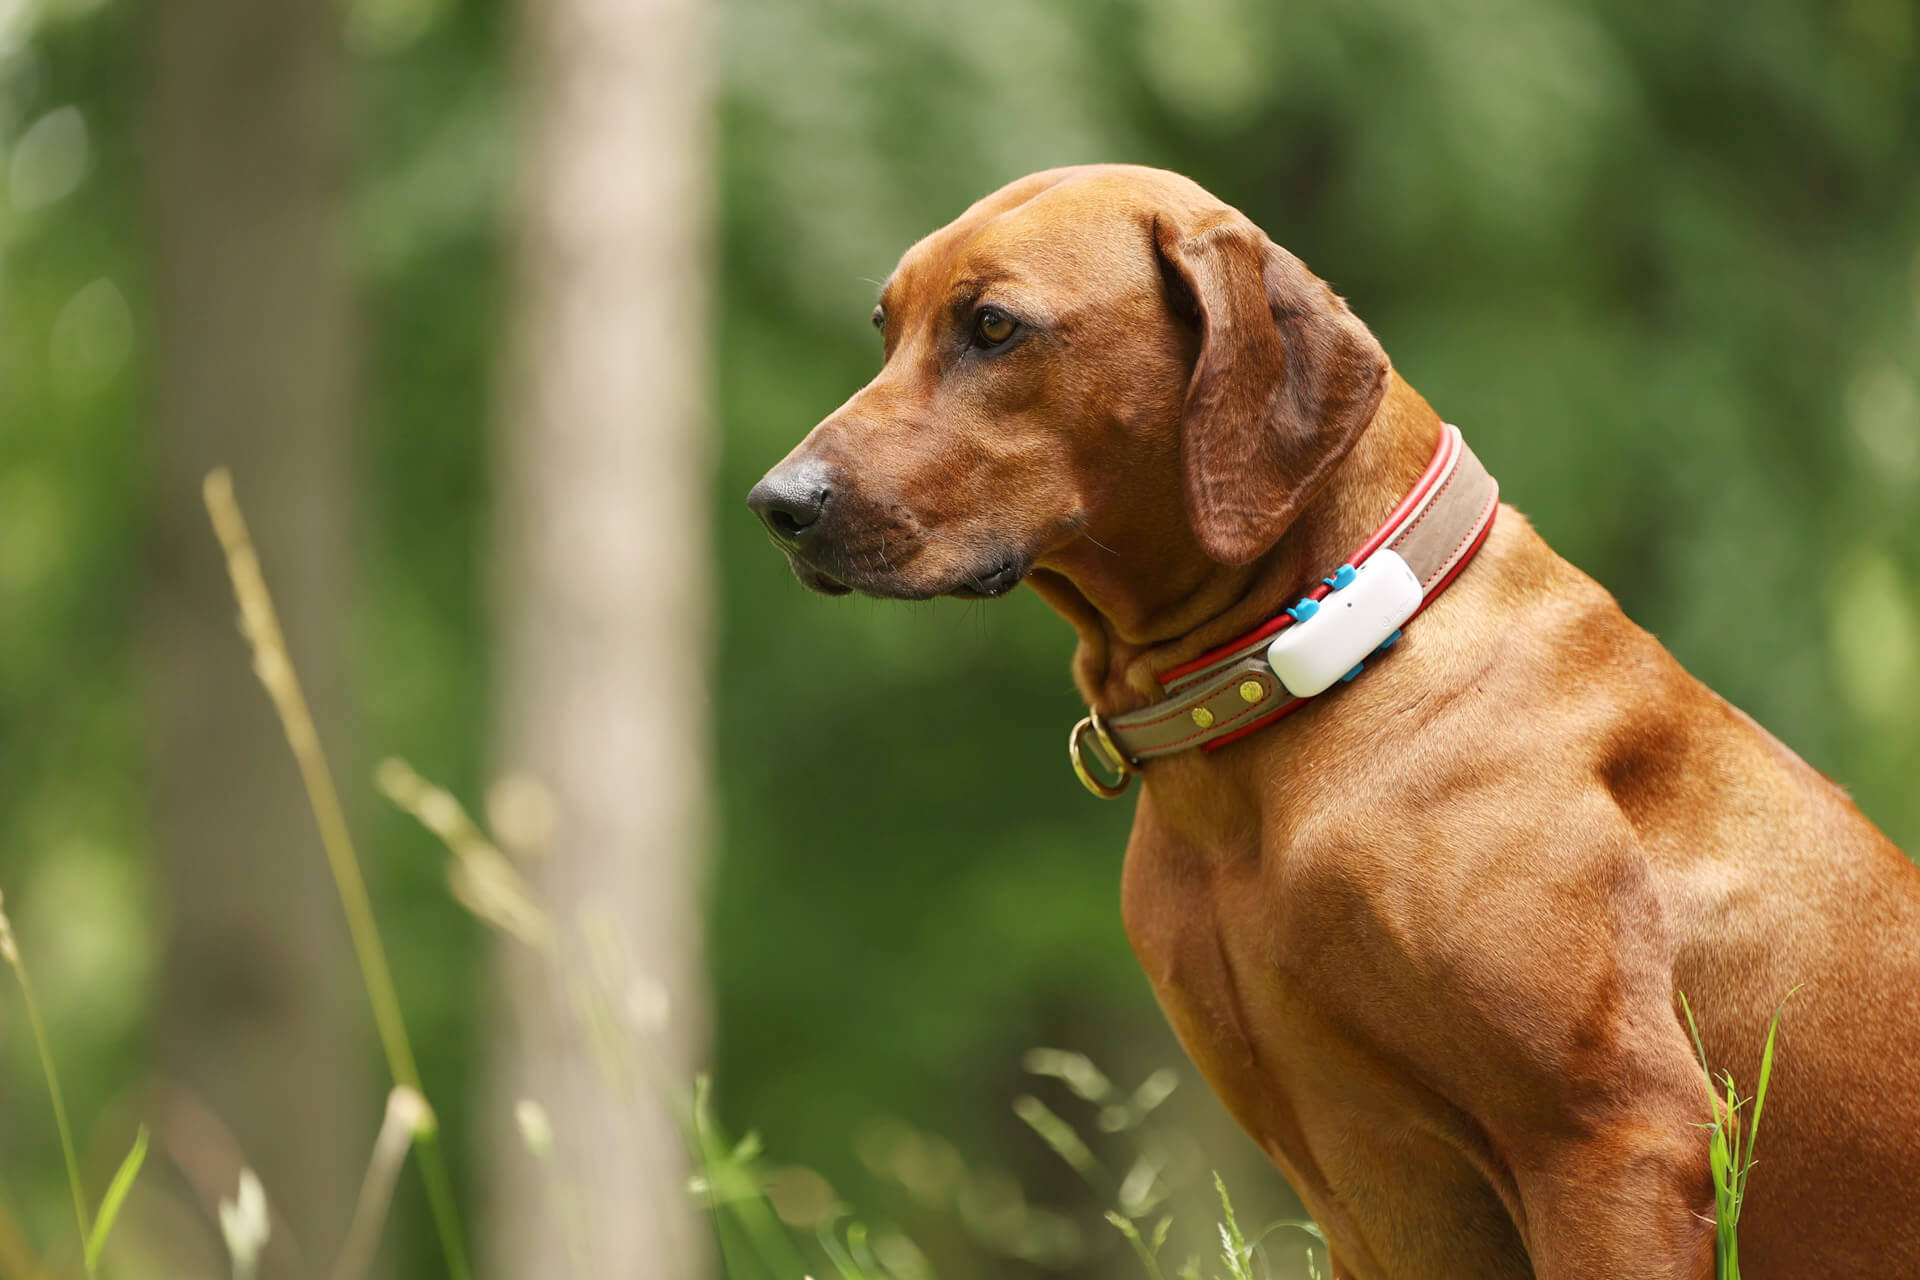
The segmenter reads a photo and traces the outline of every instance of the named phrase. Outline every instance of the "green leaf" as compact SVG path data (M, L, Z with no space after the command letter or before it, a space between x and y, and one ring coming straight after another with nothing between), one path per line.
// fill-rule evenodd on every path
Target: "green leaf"
M1114 1088L1106 1076L1083 1054L1048 1048L1034 1048L1025 1055L1023 1065L1029 1073L1055 1078L1063 1082L1083 1100L1097 1104L1105 1103L1114 1096Z
M1682 1007L1688 1027L1694 1041L1702 1070L1708 1081L1710 1093L1710 1108L1717 1132L1717 1128L1722 1119L1719 1110L1718 1100L1714 1093L1714 1082L1702 1039L1689 1002L1683 992L1676 992Z
M820 1225L817 1231L817 1237L825 1253L833 1264L842 1280L873 1280L869 1273L860 1266L847 1246L843 1245L832 1223Z
M86 1243L86 1260L89 1272L95 1268L120 1208L131 1189L143 1164L148 1145L148 1130L143 1124L138 1131L132 1147L117 1170L104 1195Z
M1279 1230L1289 1228L1301 1230L1316 1240L1324 1244L1325 1240L1324 1234L1317 1224L1309 1219L1281 1219L1268 1224L1250 1243L1250 1248L1257 1249L1263 1244L1267 1237Z
M1156 1229L1151 1244L1143 1239L1134 1223L1117 1212L1108 1211L1105 1216L1107 1221L1114 1225L1128 1241L1152 1280L1162 1280L1163 1274L1157 1262L1157 1255L1164 1241L1171 1218L1163 1218Z
M1739 1189L1743 1199L1752 1164L1761 1114L1768 1088L1773 1064L1776 1037L1787 1000L1799 989L1797 985L1789 990L1774 1013L1764 1047L1754 1098L1745 1162L1740 1172Z
M1109 1191L1110 1176L1077 1132L1064 1120L1037 1098L1023 1094L1013 1104L1014 1113L1031 1128L1054 1150L1056 1154L1097 1190L1103 1193Z

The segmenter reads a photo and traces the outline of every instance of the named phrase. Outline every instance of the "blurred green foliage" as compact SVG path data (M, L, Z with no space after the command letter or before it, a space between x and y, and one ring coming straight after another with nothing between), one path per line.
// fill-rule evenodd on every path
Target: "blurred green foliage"
M713 703L719 737L711 949L722 1113L860 1201L889 1195L855 1155L859 1136L886 1121L950 1135L967 1160L1018 1171L1037 1197L1067 1194L1042 1145L1008 1110L1028 1045L1070 1043L1133 1077L1176 1057L1118 926L1117 876L1129 805L1096 805L1069 780L1059 745L1078 708L1066 671L1072 635L1035 600L902 607L805 595L739 505L749 483L878 365L866 312L900 250L987 190L1036 167L1106 158L1176 167L1238 204L1350 298L1411 381L1468 434L1515 504L1701 676L1836 779L1907 849L1920 842L1920 9L1908 0L1757 0L1739 10L1624 0L1109 1L727 0L714 14L723 81L713 389L722 444L712 530L723 567ZM0 880L36 969L80 1117L98 1114L138 1081L153 935L171 887L146 877L134 581L143 510L140 80L130 65L148 13L120 0L0 0ZM368 755L401 754L471 798L486 781L488 440L496 382L511 137L511 14L495 0L350 0L344 15L358 79L357 251L366 331L358 513L357 736ZM486 943L447 898L432 841L359 790L376 891L430 1091L444 1117L477 1104ZM0 1196L35 1226L58 1222L64 1190L23 1035L0 1018ZM1249 1158L1193 1088L1188 1115L1220 1164ZM950 1275L1011 1274L949 1245Z

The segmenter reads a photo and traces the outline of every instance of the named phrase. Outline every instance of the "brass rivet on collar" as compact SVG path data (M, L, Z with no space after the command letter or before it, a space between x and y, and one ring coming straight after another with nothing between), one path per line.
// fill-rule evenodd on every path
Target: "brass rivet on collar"
M1211 727L1215 719L1214 714L1205 706L1192 708L1191 717L1193 721L1199 728L1204 729Z
M1238 692L1243 701L1249 704L1257 703L1265 692L1261 683L1255 679L1246 679L1238 687Z

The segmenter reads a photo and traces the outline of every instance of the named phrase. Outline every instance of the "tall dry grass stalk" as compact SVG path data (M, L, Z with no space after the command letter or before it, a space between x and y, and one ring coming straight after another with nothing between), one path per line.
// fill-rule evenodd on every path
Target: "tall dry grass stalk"
M299 768L345 914L393 1083L425 1096L402 1016L399 1001L342 805L280 627L245 521L235 498L230 474L222 467L206 476L203 492L206 507L223 548L241 615L241 628L253 651L255 672L271 698ZM429 1132L416 1136L420 1170L448 1269L454 1280L470 1280L471 1274L449 1172L435 1133Z
M436 1122L430 1107L418 1092L404 1085L394 1087L390 1092L383 1122L377 1135L347 1237L332 1274L332 1280L361 1280L371 1265L402 1162L416 1140L434 1133Z

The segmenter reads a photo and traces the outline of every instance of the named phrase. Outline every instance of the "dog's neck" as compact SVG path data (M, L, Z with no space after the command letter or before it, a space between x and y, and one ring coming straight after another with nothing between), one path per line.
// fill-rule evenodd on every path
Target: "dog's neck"
M1337 566L1371 534L1419 479L1439 439L1442 421L1419 393L1394 373L1375 415L1327 484L1268 552L1245 566L1228 566L1209 559L1199 547L1179 503L1177 520L1164 522L1130 547L1089 539L1048 560L1029 580L1042 597L1077 629L1080 641L1072 670L1086 703L1103 714L1118 714L1160 699L1156 676L1273 618Z

